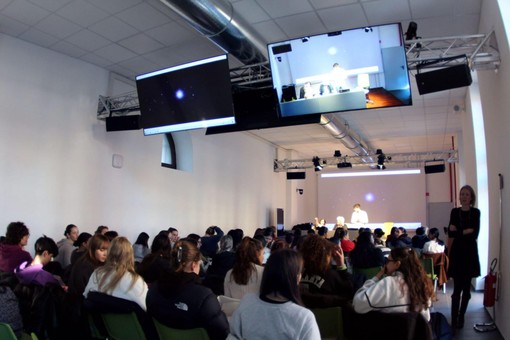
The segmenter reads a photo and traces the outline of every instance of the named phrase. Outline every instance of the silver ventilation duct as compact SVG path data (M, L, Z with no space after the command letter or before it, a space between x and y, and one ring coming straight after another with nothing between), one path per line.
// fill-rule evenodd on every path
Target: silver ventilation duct
M194 28L221 48L234 56L245 65L249 65L267 61L267 56L266 45L262 38L255 32L249 28L249 25L239 16L235 16L232 3L221 0L160 0L184 19Z
M376 163L371 155L370 157L370 151L362 142L359 137L355 137L353 133L350 129L345 121L338 117L333 114L323 115L322 114L320 123L333 137L337 139L347 148L352 151L355 155L360 156L362 161L366 163Z
M235 15L232 3L221 0L159 0L178 14L195 29L227 52L234 56L246 65L250 65L267 61L267 54L266 45L262 38L239 16ZM374 163L369 151L358 138L354 137L345 122L333 115L328 116L322 115L320 124L349 149L367 163Z

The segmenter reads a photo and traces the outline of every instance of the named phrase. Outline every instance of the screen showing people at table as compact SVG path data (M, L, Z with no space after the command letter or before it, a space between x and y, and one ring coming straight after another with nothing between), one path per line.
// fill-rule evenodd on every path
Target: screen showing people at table
M365 94L367 88L381 88L387 92L400 91L398 104L376 103L375 107L402 105L412 105L405 52L400 24L388 24L317 35L268 44L268 48L273 84L279 96L282 116L354 110L367 108ZM295 108L301 105L292 102L302 103L306 100L316 102L312 105L308 103L305 110ZM304 92L315 93L305 97ZM353 92L362 93L357 95L349 94ZM347 105L342 103L348 101Z

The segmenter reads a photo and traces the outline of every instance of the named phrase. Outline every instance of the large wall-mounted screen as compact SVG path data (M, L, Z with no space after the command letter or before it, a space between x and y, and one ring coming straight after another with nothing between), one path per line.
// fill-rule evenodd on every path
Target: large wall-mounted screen
M401 24L378 25L305 37L269 44L268 49L273 85L277 92L282 117L397 106L412 105L411 90Z

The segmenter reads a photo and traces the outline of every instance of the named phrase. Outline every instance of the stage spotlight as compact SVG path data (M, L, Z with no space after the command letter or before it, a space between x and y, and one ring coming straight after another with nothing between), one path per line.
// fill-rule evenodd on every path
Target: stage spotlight
M305 43L309 41L309 37L304 37L301 39L303 43Z
M382 170L386 169L386 166L385 168L384 163L386 159L386 157L384 153L383 153L381 149L377 149L376 154L378 155L377 160L377 164L378 168Z
M364 30L364 31L368 33L369 32L373 32L373 28L369 27L365 27Z
M313 161L313 163L315 171L321 171L323 168L321 164L320 163L320 158L317 156L315 156L312 161Z
M334 157L341 157L342 155L340 151L341 150L335 150L334 153Z

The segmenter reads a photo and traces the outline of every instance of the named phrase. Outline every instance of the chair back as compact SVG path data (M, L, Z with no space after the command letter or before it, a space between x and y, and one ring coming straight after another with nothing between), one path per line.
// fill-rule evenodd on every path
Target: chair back
M12 329L10 325L6 323L0 323L0 339L5 340L17 340L17 338Z
M343 340L344 338L343 324L342 311L341 307L332 307L328 308L316 308L311 310L315 316L321 335L321 339L330 339Z
M434 270L434 266L432 258L421 258L421 262L424 269L427 275L433 282L434 288L434 292L438 291L437 290L438 277L435 273Z
M353 274L365 275L366 280L373 278L381 269L380 265L375 267L367 268L359 268L353 267Z
M434 272L438 277L438 285L442 285L448 281L447 274L448 267L449 261L447 255L444 253L422 253L422 258L428 258L432 259L434 268Z
M101 316L108 334L109 334L109 339L118 340L132 339L133 340L145 340L147 339L135 313L133 311L129 313L102 313Z
M154 323L160 339L171 340L209 340L209 336L204 328L182 329L177 329L169 327L160 323L157 319L153 318Z

